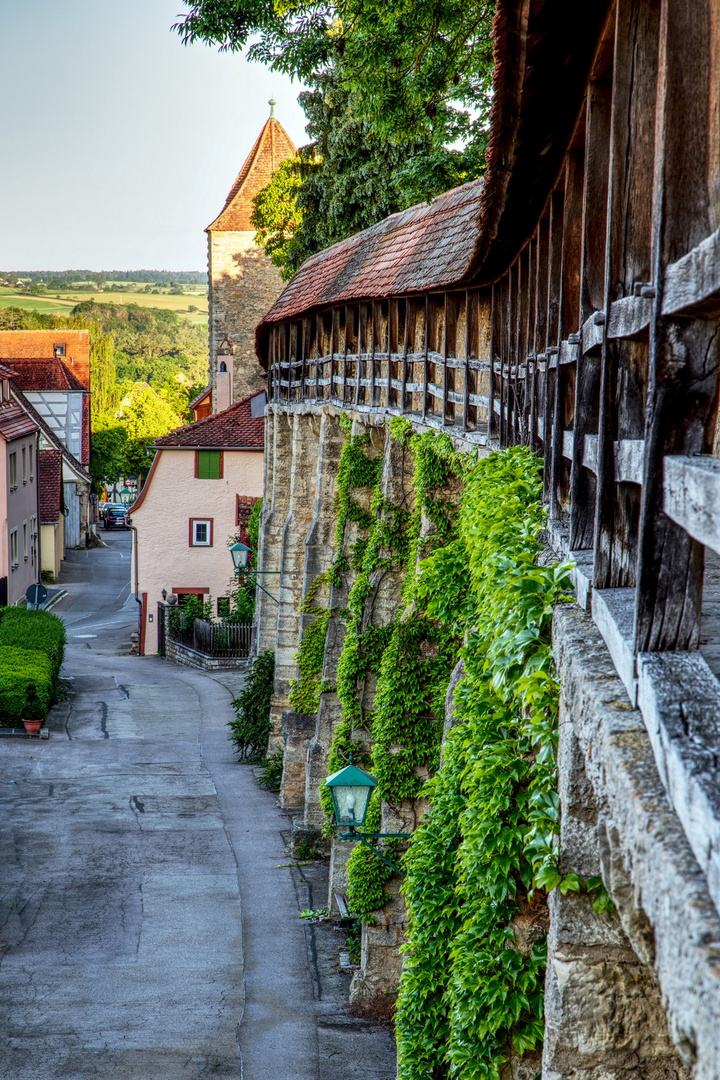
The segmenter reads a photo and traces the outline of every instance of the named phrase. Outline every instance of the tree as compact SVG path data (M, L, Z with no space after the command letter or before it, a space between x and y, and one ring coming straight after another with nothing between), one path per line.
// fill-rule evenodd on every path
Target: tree
M255 222L259 239L287 279L308 255L389 215L483 173L491 96L492 52L490 33L494 4L483 0L402 0L391 5L385 0L339 0L334 4L302 0L287 5L261 0L183 0L191 12L175 26L186 44L199 40L219 45L222 50L237 51L247 48L248 56L305 81L312 88L298 97L308 117L307 131L315 145L284 166L257 200Z

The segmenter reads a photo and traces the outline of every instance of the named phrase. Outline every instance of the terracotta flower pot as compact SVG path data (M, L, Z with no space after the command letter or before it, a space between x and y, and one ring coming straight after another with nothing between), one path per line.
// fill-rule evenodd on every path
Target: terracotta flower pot
M23 719L23 723L25 730L28 735L39 735L42 724L42 720L29 720Z

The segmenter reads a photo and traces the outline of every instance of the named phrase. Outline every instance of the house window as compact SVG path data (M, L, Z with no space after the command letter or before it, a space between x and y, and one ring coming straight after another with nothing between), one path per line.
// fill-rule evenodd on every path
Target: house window
M195 519L191 518L189 521L189 546L198 547L211 547L213 544L213 519Z
M10 491L16 490L18 485L17 452L12 452L9 456L9 475Z
M31 562L33 566L35 564L37 533L37 517L33 515L30 520L30 530L31 552Z
M58 343L53 345L53 349L55 358L60 358L66 356L66 347L65 343Z
M193 588L177 587L171 591L178 596L178 604L181 608L186 606L190 598L194 598L201 602L205 601L209 592L208 588L197 587Z
M218 617L223 618L227 618L230 614L230 597L218 597L217 600L217 608L216 608Z
M25 521L22 526L23 530L23 555L24 561L28 561L28 530L27 521Z
M214 450L197 450L195 456L195 477L201 479L221 479L223 476L223 456L222 451Z
M27 485L27 451L26 446L23 446L21 450L22 460L22 469L23 485Z
M28 448L29 468L29 478L32 483L34 476L34 448L32 444L29 444Z
M18 551L18 530L12 530L10 534L10 558L11 570L16 570L19 564Z

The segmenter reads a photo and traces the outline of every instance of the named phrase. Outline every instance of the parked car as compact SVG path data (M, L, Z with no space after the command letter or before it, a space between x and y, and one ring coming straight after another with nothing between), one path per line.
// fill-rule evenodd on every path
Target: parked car
M128 512L126 507L116 504L110 504L105 508L104 519L104 528L107 530L115 528L129 528Z

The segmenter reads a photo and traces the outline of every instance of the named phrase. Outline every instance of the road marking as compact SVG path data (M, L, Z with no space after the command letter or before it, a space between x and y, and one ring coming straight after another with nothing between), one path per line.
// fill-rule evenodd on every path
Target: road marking
M98 636L95 634L76 634L71 637L78 639L84 639L95 638Z

